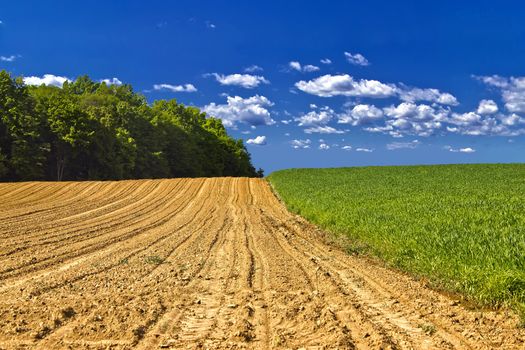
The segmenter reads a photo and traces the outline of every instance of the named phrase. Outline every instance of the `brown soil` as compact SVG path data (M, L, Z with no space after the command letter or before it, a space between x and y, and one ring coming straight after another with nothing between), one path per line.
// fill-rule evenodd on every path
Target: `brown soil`
M197 349L524 349L525 331L517 327L518 319L509 312L469 310L453 299L431 290L422 283L361 257L349 256L325 242L323 233L300 218L289 213L273 194L264 179L215 178L108 182L0 184L0 349L154 349L158 348Z

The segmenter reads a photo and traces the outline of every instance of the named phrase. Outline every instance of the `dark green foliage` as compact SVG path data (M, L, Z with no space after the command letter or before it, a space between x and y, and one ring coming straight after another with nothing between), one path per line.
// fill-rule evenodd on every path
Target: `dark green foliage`
M276 172L268 177L289 208L337 235L344 237L350 242L349 252L352 246L362 247L359 251L375 254L396 267L430 279L436 286L465 294L468 298L481 304L497 306L511 303L518 310L525 310L525 164L481 164L477 165L458 165L343 168L335 169L294 169Z
M37 87L25 86L20 78L14 79L5 71L0 71L0 181L39 180L111 180L137 178L197 177L212 176L258 176L242 140L235 140L230 137L219 119L208 117L195 107L187 107L172 100L157 101L150 107L142 95L134 93L130 85L117 86L94 82L86 76L65 84L60 88L44 85Z

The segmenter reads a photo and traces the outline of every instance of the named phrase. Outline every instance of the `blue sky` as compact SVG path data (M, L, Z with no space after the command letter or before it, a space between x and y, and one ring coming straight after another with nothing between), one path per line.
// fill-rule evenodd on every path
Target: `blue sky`
M83 2L61 1L5 1L0 4L0 67L25 78L28 84L56 84L86 74L96 80L108 79L108 83L129 83L149 100L173 98L184 104L198 106L209 114L222 118L231 134L246 141L255 165L269 172L283 168L369 165L486 162L523 162L525 152L525 3L517 1L443 1L431 3L420 1L264 1L152 1L95 1Z

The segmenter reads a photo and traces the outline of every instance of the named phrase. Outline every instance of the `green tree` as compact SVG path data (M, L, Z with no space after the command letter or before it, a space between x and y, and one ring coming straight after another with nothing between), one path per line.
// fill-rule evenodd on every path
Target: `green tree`
M184 106L175 100L161 100L149 105L143 96L134 92L130 85L110 85L93 81L88 76L83 76L72 82L67 82L60 88L46 85L26 87L21 79L14 79L4 70L0 75L0 180L29 180L38 179L75 180L215 176L257 176L242 140L235 140L229 136L220 119L209 117L197 108Z
M45 145L41 143L40 136L40 119L33 113L34 107L34 103L28 92L27 88L23 83L22 79L12 79L9 73L4 70L0 72L0 149L4 151L3 159L4 175L6 172L9 179L31 180L42 179L44 172L44 164L46 149Z

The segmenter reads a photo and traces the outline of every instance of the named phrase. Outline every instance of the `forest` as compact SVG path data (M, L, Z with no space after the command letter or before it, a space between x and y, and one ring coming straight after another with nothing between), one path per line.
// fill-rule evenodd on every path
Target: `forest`
M158 100L149 105L144 96L134 92L130 85L108 85L104 82L95 82L87 76L81 76L73 82L65 82L61 88L54 86L26 86L21 77L13 77L4 69L0 74L0 181L65 180L109 180L153 178L230 176L262 176L263 170L256 171L251 162L250 155L241 139L236 140L228 135L220 119L208 116L195 107L184 106L175 100Z

